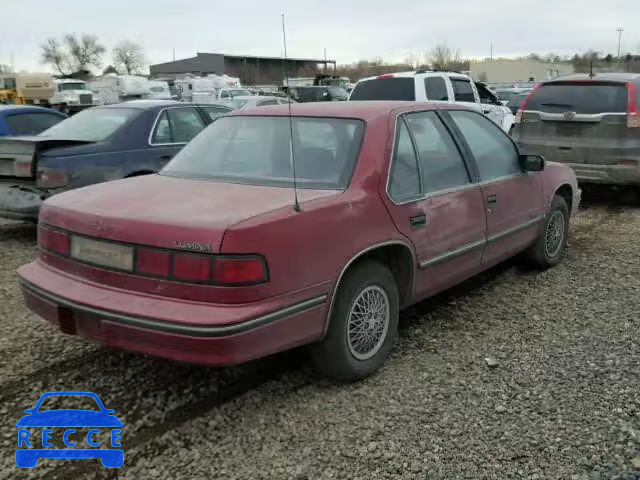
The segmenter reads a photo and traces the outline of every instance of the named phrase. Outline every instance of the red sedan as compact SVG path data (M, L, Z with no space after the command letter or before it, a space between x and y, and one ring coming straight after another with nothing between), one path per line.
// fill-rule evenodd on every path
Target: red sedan
M27 305L40 316L58 325L64 333L81 335L112 346L188 362L216 365L240 363L308 343L317 369L338 380L356 380L376 372L388 355L396 338L399 310L448 288L520 252L543 269L560 262L567 239L570 215L576 211L580 195L571 169L535 156L522 156L510 138L483 115L453 106L398 102L347 102L292 105L292 118L286 106L264 107L219 118L185 148L158 174L115 181L56 195L45 202L40 214L39 259L18 269Z

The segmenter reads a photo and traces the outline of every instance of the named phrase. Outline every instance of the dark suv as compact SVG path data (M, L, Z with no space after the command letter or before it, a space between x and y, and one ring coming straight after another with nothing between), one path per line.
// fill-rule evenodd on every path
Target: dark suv
M524 153L533 152L543 156L548 160L566 163L575 170L579 182L640 186L640 74L622 73L605 73L593 75L577 74L542 83L527 97L517 115L514 137Z

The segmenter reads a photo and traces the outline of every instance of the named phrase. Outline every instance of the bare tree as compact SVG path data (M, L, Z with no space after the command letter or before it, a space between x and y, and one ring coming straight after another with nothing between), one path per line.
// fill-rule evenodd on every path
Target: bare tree
M79 36L76 34L66 34L64 40L66 45L75 70L87 70L92 66L99 68L102 64L102 57L106 50L104 46L99 43L96 35L86 34Z
M429 58L431 63L431 67L435 70L455 70L464 69L465 63L468 68L468 63L461 58L461 53L459 49L455 50L452 49L445 43L438 44L431 50Z
M52 65L60 75L66 75L71 73L70 59L68 54L58 40L54 38L49 38L46 43L40 46L41 52L41 58L43 63Z
M140 73L142 69L146 66L146 62L143 50L140 45L130 41L126 40L118 43L113 50L113 59L116 69L127 74Z

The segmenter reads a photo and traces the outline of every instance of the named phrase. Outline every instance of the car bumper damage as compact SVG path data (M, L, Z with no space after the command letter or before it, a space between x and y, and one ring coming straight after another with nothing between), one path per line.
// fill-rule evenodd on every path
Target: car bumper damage
M37 221L40 208L45 199L49 196L48 192L39 189L34 186L17 184L0 184L0 218L5 218L19 220Z
M48 267L40 262L36 261L22 267L18 271L26 304L36 314L59 327L64 333L79 335L109 346L190 363L223 366L241 363L318 340L322 336L326 317L327 295L317 288L310 292L304 292L285 307L275 308L267 301L233 305L213 304L139 294L86 282ZM166 320L167 311L174 315L173 321Z

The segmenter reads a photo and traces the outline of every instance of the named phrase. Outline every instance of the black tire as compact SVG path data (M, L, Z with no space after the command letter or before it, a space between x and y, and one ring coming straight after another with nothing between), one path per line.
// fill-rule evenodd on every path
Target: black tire
M349 382L360 380L371 375L380 368L390 353L397 334L399 311L399 297L396 282L388 268L376 261L365 261L352 267L345 275L336 294L327 334L322 341L311 346L311 357L318 371L335 380ZM380 295L382 290L386 296L389 311L386 333L381 332L377 349L373 348L363 355L372 354L370 358L358 359L353 352L354 347L350 347L349 336L347 332L352 307L365 288Z
M529 263L536 268L543 270L555 266L561 261L568 239L570 213L566 201L560 195L555 195L543 224L543 230L540 236L530 248L525 255ZM551 223L559 221L557 216L562 214L562 236L559 240L559 246L553 242L551 251L547 244L547 233L552 228Z

